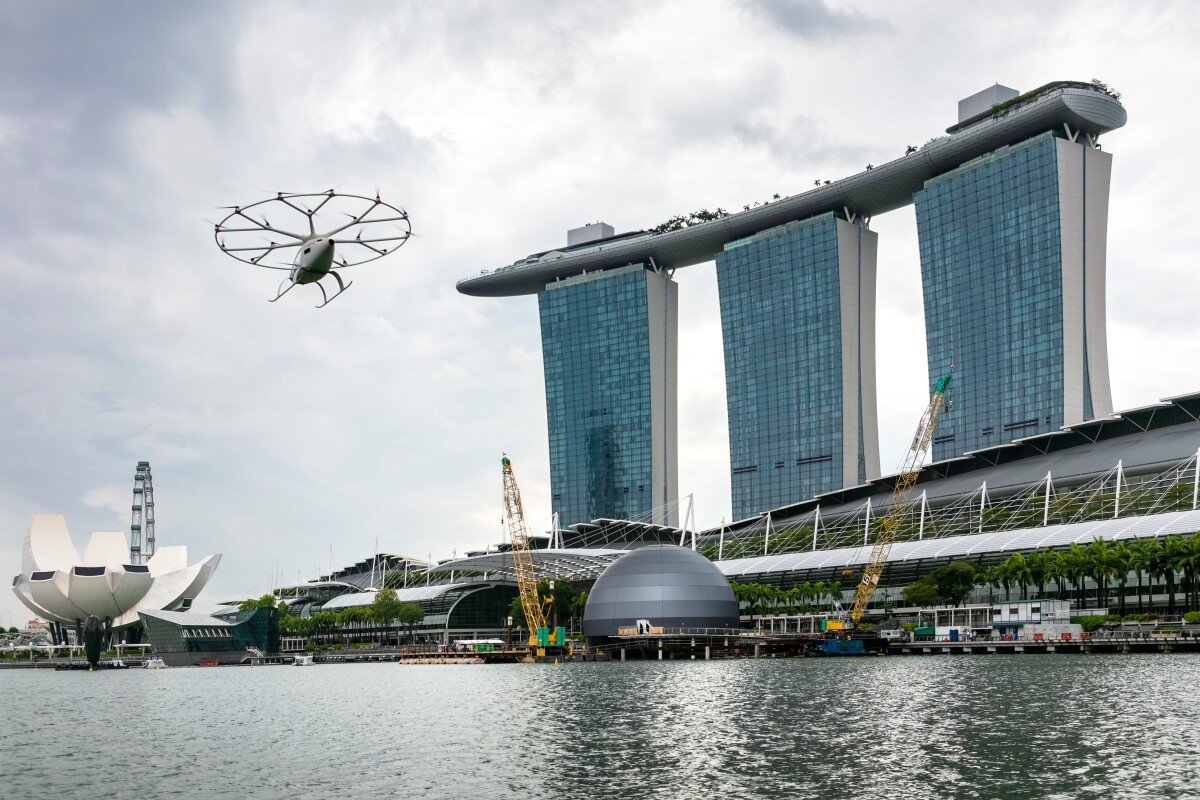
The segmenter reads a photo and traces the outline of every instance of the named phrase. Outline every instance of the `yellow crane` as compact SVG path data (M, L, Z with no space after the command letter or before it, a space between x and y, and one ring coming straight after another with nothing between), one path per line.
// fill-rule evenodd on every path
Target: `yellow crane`
M941 414L944 409L944 393L953 375L949 372L939 380L929 403L922 416L910 448L906 455L890 498L887 511L878 524L878 530L869 561L858 584L850 618L852 625L858 625L870 599L877 587L888 558L910 495L918 477L922 463L930 445Z
M520 494L510 460L505 454L502 458L502 472L506 522L511 544L511 549L521 602L527 626L531 633L528 645L544 647L552 642L547 625L547 610L551 602L550 598L539 598L536 576L532 558L527 527Z

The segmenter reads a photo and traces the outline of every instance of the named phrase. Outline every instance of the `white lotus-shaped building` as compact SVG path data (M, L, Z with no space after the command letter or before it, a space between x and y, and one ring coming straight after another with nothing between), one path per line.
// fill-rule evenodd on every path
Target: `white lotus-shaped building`
M38 513L32 517L23 546L21 574L14 579L13 588L16 595L34 613L49 621L72 625L93 615L101 619L111 618L113 629L139 621L138 610L185 610L207 583L220 561L220 555L211 555L189 567L186 546L161 547L144 565L129 565L129 546L123 532L94 532L81 559L71 539L63 515Z

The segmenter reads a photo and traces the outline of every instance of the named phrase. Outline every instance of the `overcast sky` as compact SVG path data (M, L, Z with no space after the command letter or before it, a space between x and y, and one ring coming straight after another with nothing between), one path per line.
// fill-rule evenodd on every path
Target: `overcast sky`
M192 559L221 552L224 560L197 607L265 591L276 568L290 581L366 557L375 549L444 558L501 538L500 452L511 454L531 521L544 528L549 518L548 454L536 298L471 299L454 291L456 279L564 243L567 229L598 219L631 231L701 207L734 209L897 157L956 122L956 101L997 81L1024 91L1053 80L1101 78L1123 93L1130 123L1101 141L1114 158L1108 249L1108 336L1115 408L1130 408L1200 388L1200 276L1193 238L1200 211L1195 134L1200 7L1190 3L844 3L798 2L522 3L8 3L0 6L0 408L0 566L16 575L23 535L33 511L62 512L81 550L91 530L128 530L136 461L152 462L160 545L187 544ZM320 191L332 186L381 196L409 211L417 237L394 256L353 270L354 287L320 312L317 290L303 286L271 305L280 274L238 263L216 250L210 227L220 205L249 203L276 191ZM680 270L680 486L704 527L730 512L725 396L715 275L712 263ZM926 401L924 335L914 214L910 207L871 221L880 235L878 373L883 467L892 471ZM22 624L29 613L6 591L0 595L0 624Z

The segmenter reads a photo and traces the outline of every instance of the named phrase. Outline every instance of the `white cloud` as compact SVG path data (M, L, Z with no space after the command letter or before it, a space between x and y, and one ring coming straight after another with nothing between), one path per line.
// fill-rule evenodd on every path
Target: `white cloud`
M1197 13L1190 4L959 5L953 13L921 3L729 4L683 4L376 4L350 12L332 6L283 4L162 10L128 37L130 7L68 24L34 5L0 11L22 42L0 58L23 81L0 86L5 183L0 220L0 386L3 556L12 564L30 512L61 510L74 530L111 529L138 459L155 467L159 542L226 554L206 598L259 593L277 560L285 577L353 560L374 548L439 556L496 541L500 532L499 453L513 456L531 518L549 517L548 464L536 299L470 299L454 292L454 280L564 242L566 228L600 218L629 231L702 206L734 208L897 156L951 124L958 99L998 80L1025 90L1053 79L1101 77L1125 93L1130 125L1103 140L1115 159L1109 244L1111 365L1116 406L1129 407L1200 387L1196 327L1187 302L1200 288L1189 245L1194 155L1179 143L1195 112L1178 101L1178 87L1195 82ZM334 185L382 195L410 210L417 236L398 254L356 269L353 288L321 312L303 287L270 306L278 276L222 257L211 240L214 206L249 202L277 189L320 190ZM729 515L727 441L715 282L711 265L681 270L680 480L704 526ZM916 227L909 209L873 221L881 236L879 374L884 467L895 464L926 398ZM105 46L77 51L68 45L86 38Z

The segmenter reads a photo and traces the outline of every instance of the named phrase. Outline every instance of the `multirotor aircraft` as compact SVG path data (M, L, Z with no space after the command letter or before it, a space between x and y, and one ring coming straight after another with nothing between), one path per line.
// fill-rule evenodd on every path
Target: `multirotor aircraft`
M382 201L377 193L374 198L350 194L340 194L331 189L322 193L277 193L275 197L245 206L233 206L231 213L215 225L214 237L220 249L237 260L260 267L288 271L288 276L279 286L273 303L297 285L314 284L321 290L323 301L317 308L322 308L346 290L353 282L344 282L338 270L381 258L404 244L412 234L407 212ZM331 275L339 288L332 296L327 295L320 280ZM267 263L263 260L276 254L292 256L290 262ZM265 214L268 209L278 220L281 214L287 227L272 225ZM330 227L319 225L344 214L350 220ZM307 233L288 230L297 221L308 229ZM282 242L269 238L271 234L286 238ZM388 224L388 228L374 227Z

